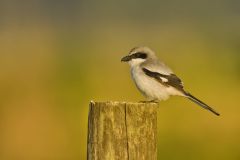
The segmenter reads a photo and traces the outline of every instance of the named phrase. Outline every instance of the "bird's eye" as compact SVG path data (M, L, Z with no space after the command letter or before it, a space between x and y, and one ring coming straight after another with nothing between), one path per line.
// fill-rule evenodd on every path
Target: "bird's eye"
M147 58L147 54L142 52L138 52L134 54L133 53L133 58L137 58L146 59Z

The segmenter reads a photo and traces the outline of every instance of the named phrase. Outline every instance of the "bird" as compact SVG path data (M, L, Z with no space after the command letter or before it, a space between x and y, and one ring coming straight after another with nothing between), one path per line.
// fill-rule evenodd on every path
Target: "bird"
M130 50L129 54L121 59L121 62L127 62L130 66L131 76L136 86L141 93L145 96L148 101L144 102L158 102L163 100L167 100L171 96L179 96L184 97L192 101L198 105L211 112L218 116L221 115L211 107L194 96L185 90L182 80L163 62L159 60L154 51L148 47L144 46L139 47L135 47Z

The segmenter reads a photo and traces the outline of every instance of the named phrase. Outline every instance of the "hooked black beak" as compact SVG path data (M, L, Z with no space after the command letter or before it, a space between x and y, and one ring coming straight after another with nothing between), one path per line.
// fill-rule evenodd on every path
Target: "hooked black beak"
M121 59L121 62L127 62L131 60L131 56L128 55L124 57Z

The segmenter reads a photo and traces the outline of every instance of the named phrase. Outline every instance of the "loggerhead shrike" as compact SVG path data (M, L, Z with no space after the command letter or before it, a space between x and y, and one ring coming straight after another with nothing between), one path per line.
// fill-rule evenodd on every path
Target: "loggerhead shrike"
M121 61L126 62L130 65L131 69L131 75L137 87L146 98L151 101L156 101L167 100L170 96L175 95L185 97L189 99L197 104L202 107L210 111L219 116L220 114L212 108L192 95L186 91L184 89L182 81L175 75L171 69L158 59L154 52L150 48L146 47L136 47L131 50L129 54L121 59Z

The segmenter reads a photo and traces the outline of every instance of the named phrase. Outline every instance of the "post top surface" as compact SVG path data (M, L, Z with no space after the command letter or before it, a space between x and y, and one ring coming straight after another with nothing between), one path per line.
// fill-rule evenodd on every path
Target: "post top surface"
M130 105L143 105L150 106L148 105L154 106L158 106L159 104L160 103L150 102L133 102L119 101L95 101L91 100L90 103L91 104L103 104L118 105L127 105L125 104Z

